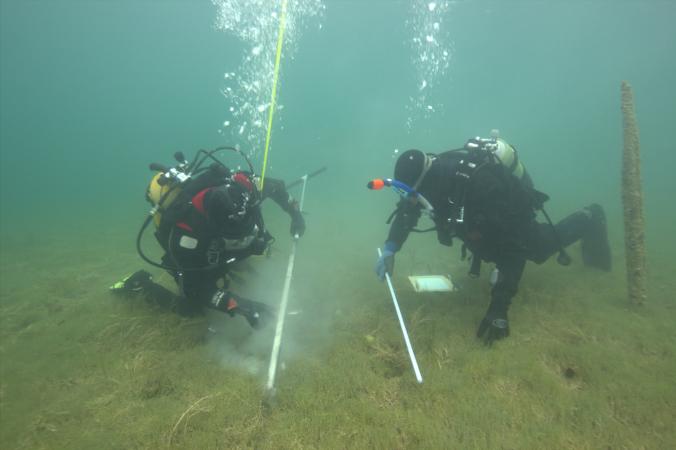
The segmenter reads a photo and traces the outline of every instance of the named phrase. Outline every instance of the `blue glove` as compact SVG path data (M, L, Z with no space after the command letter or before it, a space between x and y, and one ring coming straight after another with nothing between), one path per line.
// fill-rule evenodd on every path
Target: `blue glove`
M398 249L398 245L391 241L387 241L384 246L381 255L378 259L376 264L375 271L378 277L381 281L385 279L385 273L389 273L391 277L393 273L394 263L394 255Z
M301 212L295 209L291 214L291 221L290 232L292 236L296 236L300 237L304 234L305 230L305 221L303 216Z

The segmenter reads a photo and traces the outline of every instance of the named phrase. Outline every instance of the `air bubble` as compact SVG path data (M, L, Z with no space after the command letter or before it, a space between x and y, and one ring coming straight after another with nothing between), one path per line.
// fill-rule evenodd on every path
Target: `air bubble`
M418 119L431 116L443 105L433 102L432 98L438 98L434 90L445 75L451 61L453 49L453 42L449 40L447 14L456 2L449 0L436 0L423 3L412 2L407 25L410 35L406 40L411 49L411 63L416 73L415 94L411 96L407 106L408 116L406 120L406 125L409 130Z
M266 111L269 107L269 100L273 82L272 72L273 64L267 56L275 54L279 27L279 2L267 0L210 0L216 7L215 25L219 29L239 40L244 51L236 56L239 61L237 72L229 71L223 74L224 84L220 90L227 100L225 107L228 121L233 121L229 129L224 129L220 132L226 136L230 133L232 138L241 137L235 140L244 141L247 148L261 149L265 134L262 124L267 123ZM320 25L319 20L311 22L307 19L320 19L326 9L323 0L291 0L286 13L286 30L283 53L282 69L293 56L303 28L307 25L312 26ZM250 156L257 156L253 150ZM244 123L239 127L234 125Z

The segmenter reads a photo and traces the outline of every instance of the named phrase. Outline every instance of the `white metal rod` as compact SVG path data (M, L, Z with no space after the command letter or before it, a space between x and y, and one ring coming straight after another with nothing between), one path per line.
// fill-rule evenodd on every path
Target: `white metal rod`
M409 339L408 333L401 313L389 273L385 272L385 276L394 305L403 335L404 339L418 384L423 382L423 381L413 349ZM382 256L380 248L377 248L378 257Z
M277 366L280 352L284 323L292 277L295 260L295 256L297 245L298 235L296 235L292 243L291 251L288 262L283 292L278 312L274 340L268 372L268 377L266 385L266 389L270 394L274 388L275 379L277 370ZM302 209L307 181L307 174L303 178L303 185L299 209L302 213Z
M308 176L307 174L302 177L303 183L302 187L301 198L299 206L299 211L301 211L302 213L304 200L306 187L307 184Z

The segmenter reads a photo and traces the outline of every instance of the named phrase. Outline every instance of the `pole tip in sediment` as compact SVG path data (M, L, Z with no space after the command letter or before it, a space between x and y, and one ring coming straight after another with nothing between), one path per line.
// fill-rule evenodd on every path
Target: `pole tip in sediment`
M264 396L262 400L262 406L264 410L268 411L272 409L274 407L275 403L275 398L276 390L273 388L269 388L271 389L266 389Z

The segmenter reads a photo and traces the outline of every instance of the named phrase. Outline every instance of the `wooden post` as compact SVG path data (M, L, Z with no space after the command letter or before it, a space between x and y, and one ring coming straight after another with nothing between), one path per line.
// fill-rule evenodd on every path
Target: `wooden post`
M635 305L641 305L647 298L646 287L646 267L643 204L641 185L639 132L636 120L632 88L627 82L623 81L621 87L621 106L623 118L623 134L624 142L622 176L622 196L624 211L624 222L627 280L629 301Z

